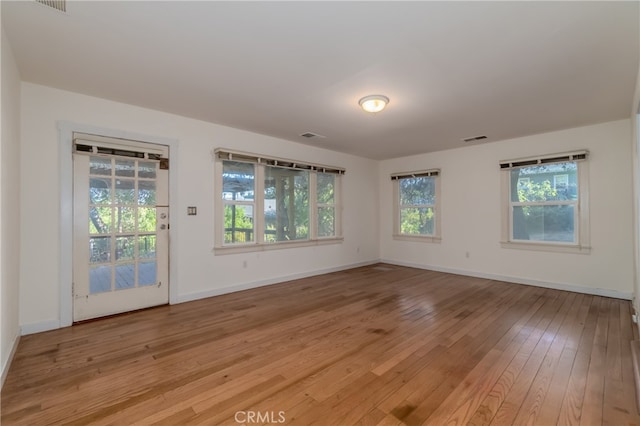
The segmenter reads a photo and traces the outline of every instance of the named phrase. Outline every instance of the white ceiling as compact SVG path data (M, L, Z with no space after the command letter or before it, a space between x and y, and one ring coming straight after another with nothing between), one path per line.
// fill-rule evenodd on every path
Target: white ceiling
M639 61L639 2L160 2L68 2L66 14L31 1L1 1L2 21L24 80L50 86L163 111L375 159L382 159L463 146L462 138L483 134L492 141L630 117ZM387 110L375 115L365 113L356 105L359 97L381 93L392 99ZM298 135L307 131L327 136L307 140Z

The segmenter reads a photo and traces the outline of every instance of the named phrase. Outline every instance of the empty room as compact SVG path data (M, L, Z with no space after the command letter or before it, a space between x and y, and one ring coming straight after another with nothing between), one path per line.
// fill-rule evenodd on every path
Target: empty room
M1 0L0 309L1 424L6 425L589 425L640 425L640 341L637 317L640 289L640 2L328 1L129 1Z

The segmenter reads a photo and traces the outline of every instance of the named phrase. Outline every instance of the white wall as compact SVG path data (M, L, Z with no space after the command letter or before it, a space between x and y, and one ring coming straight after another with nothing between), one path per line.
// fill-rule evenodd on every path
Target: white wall
M634 96L631 108L632 136L633 156L633 173L634 195L634 243L635 252L634 261L635 270L634 279L634 308L636 313L640 312L640 305L638 298L640 295L640 67L639 67Z
M21 131L21 204L22 214L20 272L20 323L26 332L54 328L60 319L60 258L60 198L57 123L61 120L104 128L179 140L178 164L172 163L172 173L178 173L178 187L171 200L181 214L171 219L178 237L176 255L172 260L179 274L173 284L178 290L178 300L186 300L373 261L377 259L441 270L627 297L634 291L633 216L631 141L631 119L545 134L380 162L320 149L178 116L22 82ZM341 166L347 169L344 185L344 222L345 240L343 244L220 256L213 255L213 165L209 151L216 146ZM591 152L589 163L591 179L591 254L585 255L504 249L500 247L500 160L565 151L586 148ZM442 168L442 244L426 244L396 241L391 238L392 222L390 173L433 167ZM186 206L198 206L198 217L186 216Z
M613 122L421 155L384 161L380 163L380 190L381 258L387 261L466 274L582 291L631 298L634 278L633 233L633 218L631 121L623 120ZM591 254L554 253L500 248L501 202L499 160L563 152L578 149L589 149ZM436 244L397 241L392 239L392 186L389 177L390 173L440 167L442 171L441 179L442 243Z
M233 290L378 260L377 165L375 161L330 151L165 113L23 82L22 87L22 226L20 322L26 332L54 328L61 317L59 298L61 284L59 280L60 258L66 254L60 252L60 198L57 124L58 120L158 137L178 139L179 146L178 161L171 164L171 173L178 173L178 188L171 196L171 203L178 206L179 216L172 218L172 228L175 232L177 248L171 261L179 274L171 286L178 286L178 300L188 300ZM213 163L210 152L215 146L344 167L347 171L343 181L344 225L344 242L340 244L219 256L213 255L214 229ZM198 206L198 216L186 216L186 206ZM248 268L242 268L245 260Z
M640 66L639 66L634 95L631 107L632 135L633 155L633 176L634 198L634 249L635 249L634 256L634 296L633 305L636 313L640 313L640 303L638 299L640 296ZM640 20L640 9L637 16ZM640 322L637 329L640 331Z
M0 275L1 285L0 322L0 360L2 383L8 368L8 365L19 336L19 300L19 252L20 242L19 225L20 221L19 196L20 172L19 168L20 138L20 76L11 48L3 29L1 35L1 112L0 185L1 189L0 206Z
M634 225L633 229L634 241L634 290L633 307L636 312L640 312L640 306L638 302L638 297L640 294L640 115L640 72L636 92L634 99L634 106L631 119L632 134L633 183L634 194L633 201L633 211Z

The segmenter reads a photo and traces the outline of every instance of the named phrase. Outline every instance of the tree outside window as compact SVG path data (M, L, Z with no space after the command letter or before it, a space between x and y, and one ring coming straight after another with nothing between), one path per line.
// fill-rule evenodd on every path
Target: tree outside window
M575 222L578 209L578 175L576 162L566 162L515 168L510 171L510 200L512 220L512 240L519 240L572 243L577 241Z
M436 176L418 176L416 177L403 177L398 180L399 190L399 231L401 235L410 235L435 236L436 208Z

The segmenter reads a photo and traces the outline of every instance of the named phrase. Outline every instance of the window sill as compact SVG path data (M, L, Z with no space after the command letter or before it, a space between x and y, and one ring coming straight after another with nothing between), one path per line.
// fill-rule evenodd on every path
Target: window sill
M406 235L402 234L394 234L393 237L394 240L403 241L408 241L428 243L441 243L441 237L433 236Z
M527 250L551 252L562 253L590 254L591 247L578 245L556 244L551 243L525 242L503 241L500 243L502 248L511 249Z
M273 243L264 243L260 244L256 243L252 244L245 244L234 246L230 245L219 247L214 247L212 251L213 251L215 255L222 255L242 253L257 252L275 250L292 248L309 247L334 244L339 244L344 241L344 237L336 237L334 238L324 238L316 240L293 241Z

